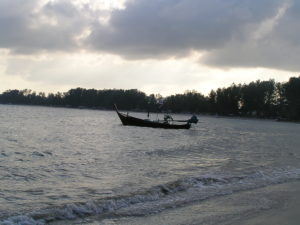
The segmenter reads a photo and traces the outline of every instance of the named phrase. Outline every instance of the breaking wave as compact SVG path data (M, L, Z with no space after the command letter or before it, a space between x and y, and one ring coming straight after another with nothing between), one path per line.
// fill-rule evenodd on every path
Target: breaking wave
M186 204L219 196L262 187L275 184L296 181L300 180L300 169L288 168L290 169L280 169L273 171L259 171L251 174L240 176L213 175L209 176L193 177L187 177L168 183L152 187L146 190L125 195L99 199L83 202L68 204L61 206L36 210L22 215L13 216L0 220L0 225L32 225L40 225L61 220L72 220L85 217L98 215L108 216L113 215L145 215L158 212L167 208L176 207Z

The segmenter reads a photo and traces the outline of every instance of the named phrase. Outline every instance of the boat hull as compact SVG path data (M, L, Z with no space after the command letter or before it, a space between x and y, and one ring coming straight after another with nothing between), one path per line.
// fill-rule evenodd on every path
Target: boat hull
M155 128L174 129L188 129L192 126L191 125L190 123L180 124L170 124L166 122L162 122L146 120L141 119L137 118L121 113L117 111L117 113L123 125L128 126L133 126L148 127Z

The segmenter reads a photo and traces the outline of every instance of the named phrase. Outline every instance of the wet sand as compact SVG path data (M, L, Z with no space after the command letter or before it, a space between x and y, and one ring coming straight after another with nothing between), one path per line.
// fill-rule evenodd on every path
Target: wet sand
M268 224L277 225L300 225L300 182L295 183L278 185L275 189L280 189L280 192L282 200L281 204L276 208L275 208L254 216L246 221L240 224L243 225L264 225Z
M109 218L99 221L95 220L85 221L85 224L102 224L109 225L113 224L150 225L154 224L177 225L197 225L195 224L215 225L219 224L226 225L300 225L300 182L293 182L291 183L280 184L252 190L235 193L229 195L217 197L206 201L198 202L181 207L165 210L156 214L145 216L138 216L126 215L126 210L121 210L117 212L115 218Z

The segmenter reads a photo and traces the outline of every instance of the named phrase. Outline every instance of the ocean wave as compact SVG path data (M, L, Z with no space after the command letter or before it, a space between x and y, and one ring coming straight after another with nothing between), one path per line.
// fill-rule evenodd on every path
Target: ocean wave
M176 181L152 187L143 191L132 193L125 195L93 200L85 202L72 203L61 206L36 210L23 215L18 215L0 220L0 225L38 225L50 223L54 221L65 220L72 220L89 216L102 215L108 216L113 214L128 215L144 215L157 212L167 208L176 207L181 205L214 197L231 194L239 191L243 191L281 183L296 181L300 179L300 169L292 168L286 169L266 170L240 176L216 175L212 175L197 177L185 177Z

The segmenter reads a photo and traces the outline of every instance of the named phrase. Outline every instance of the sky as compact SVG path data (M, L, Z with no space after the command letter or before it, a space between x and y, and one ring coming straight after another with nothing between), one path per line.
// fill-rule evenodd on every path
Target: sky
M138 89L147 93L159 93L165 96L190 90L194 90L206 94L212 89L229 86L233 83L248 83L252 81L274 79L280 82L286 82L291 76L300 76L300 0L294 0L29 0L0 0L0 92L10 89L31 89L38 92L42 91L48 93L64 92L76 87L100 89Z

